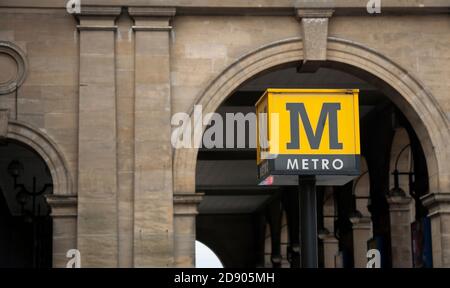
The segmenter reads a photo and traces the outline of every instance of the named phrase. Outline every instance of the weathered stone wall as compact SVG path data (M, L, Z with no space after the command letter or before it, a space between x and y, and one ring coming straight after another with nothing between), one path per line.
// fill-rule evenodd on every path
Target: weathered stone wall
M10 112L10 118L26 122L43 130L54 140L63 152L73 176L76 177L78 152L77 153L78 101L78 37L75 19L62 10L20 9L14 9L0 8L0 40L12 42L21 48L24 52L28 61L28 69L25 81L16 91L4 95L0 95L0 109L7 108ZM16 108L16 93L17 91L17 111ZM1 73L7 72L0 69Z
M242 56L264 45L283 39L300 36L301 30L299 23L294 17L281 17L227 16L175 16L173 23L172 44L171 48L172 64L171 64L173 112L189 112L192 108L200 94L213 79L222 73L225 68Z

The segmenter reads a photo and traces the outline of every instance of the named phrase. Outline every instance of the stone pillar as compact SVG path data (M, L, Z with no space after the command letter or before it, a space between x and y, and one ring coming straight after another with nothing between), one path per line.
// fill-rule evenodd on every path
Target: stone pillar
M339 242L335 236L334 231L334 225L336 214L335 203L333 195L333 187L329 186L325 187L324 196L325 200L323 206L324 224L324 228L327 233L323 234L319 233L319 237L322 239L324 247L324 268L336 268L335 258L338 254L339 250Z
M387 195L387 201L389 206L392 260L392 267L397 268L408 268L412 267L411 223L415 219L414 207L415 207L413 199L407 195L411 188L408 175L399 175L398 180L398 186L402 191L396 191L395 182L393 173L396 169L399 173L412 172L413 161L410 146L410 141L407 130L402 127L396 128L392 142L390 156L390 190L394 189L394 195Z
M121 7L83 7L82 13L79 17L80 45L79 131L78 194L78 249L80 250L83 267L117 267L118 257L117 204L117 194L116 107L115 74L115 20L121 11Z
M196 230L196 216L198 213L197 209L198 205L201 201L203 194L199 193L194 194L175 194L174 197L174 266L181 268L195 268L195 252Z
M297 17L301 20L302 28L303 54L304 59L299 68L302 72L315 72L320 66L320 62L326 61L327 55L328 22L328 20L332 15L334 11L329 9L297 9Z
M412 268L411 235L410 206L411 198L408 196L388 196L387 201L389 205L390 219L391 246L392 254L392 268Z
M354 268L365 268L367 264L367 242L372 236L372 224L370 216L362 216L361 218L355 219L351 219L353 232L353 242L354 264Z
M450 193L431 193L424 195L421 199L425 207L429 208L429 215L431 222L433 261L433 267L438 268L450 268Z
M361 213L358 215L353 215L349 218L352 224L353 234L353 243L354 265L355 268L366 268L368 259L367 258L367 241L373 237L371 215L368 209L368 201L370 198L370 177L367 163L365 158L361 156L361 170L362 172L359 177L354 180L353 189L355 200L355 213Z
M170 8L150 8L130 7L128 11L134 20L135 42L135 150L134 159L135 163L134 172L134 266L139 267L165 267L173 265L173 199L171 126L170 53L170 19L175 15L175 10Z
M66 256L67 251L71 249L77 249L77 200L75 196L51 195L46 196L47 202L51 208L51 214L53 222L53 267L58 268L65 268L67 263L69 260Z

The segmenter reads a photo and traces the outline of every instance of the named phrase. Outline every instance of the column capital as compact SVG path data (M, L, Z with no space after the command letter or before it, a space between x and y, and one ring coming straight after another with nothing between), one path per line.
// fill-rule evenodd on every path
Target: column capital
M55 195L53 194L49 195L45 195L47 202L51 208L51 216L56 217L76 217L77 215L77 197L75 196L61 195Z
M170 25L170 20L175 16L176 10L175 8L165 7L129 7L128 10L129 15L134 19L135 25L131 28L136 31L169 31L173 28Z
M81 8L80 14L77 14L77 16L105 16L103 17L111 16L116 17L120 15L122 10L122 8L117 6L88 6L82 5Z
M392 196L390 195L386 198L389 205L389 210L392 211L409 211L409 205L412 199L411 197L404 195L406 196Z
M357 230L368 230L372 229L372 221L370 217L368 216L363 216L353 223L352 224L352 229Z
M199 204L202 200L204 193L193 193L185 194L179 193L181 194L174 194L174 214L177 215L194 215L198 214L197 208Z
M83 31L114 31L118 29L115 23L116 18L121 14L122 8L113 6L82 6L80 14L75 15L79 19L80 25L77 25L78 30Z
M301 19L304 18L329 18L333 16L334 10L332 9L296 9L296 16Z
M326 235L322 240L324 244L338 244L339 242L339 240L332 234L328 235Z
M172 7L129 7L128 10L129 15L133 17L171 17L175 16L176 12L176 9Z
M420 199L425 207L429 210L429 215L430 217L439 215L440 214L450 214L450 193L439 192L435 192L433 193L429 193L421 197Z

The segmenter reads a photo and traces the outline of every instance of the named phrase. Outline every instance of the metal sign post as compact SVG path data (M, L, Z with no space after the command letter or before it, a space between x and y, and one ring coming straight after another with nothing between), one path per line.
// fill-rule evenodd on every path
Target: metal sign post
M305 176L299 175L299 185L298 187L300 211L300 224L301 254L301 268L318 268L318 253L317 220L317 212L316 181L315 176Z

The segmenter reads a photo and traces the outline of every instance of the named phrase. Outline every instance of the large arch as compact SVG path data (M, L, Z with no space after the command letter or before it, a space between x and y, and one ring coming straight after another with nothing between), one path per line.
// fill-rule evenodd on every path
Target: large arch
M381 89L402 111L411 123L423 147L427 160L431 192L450 192L449 176L450 166L449 162L450 158L447 142L450 137L449 123L444 113L436 100L420 81L416 80L408 71L380 53L361 44L329 36L328 41L327 60L351 66L368 73L387 85ZM303 58L302 39L296 37L275 42L259 48L238 59L228 67L206 87L193 104L202 105L204 114L214 112L228 96L244 83L261 73L286 65L290 65L300 62ZM174 156L174 193L195 193L195 175L198 149L185 149L175 149Z
M6 137L27 145L33 149L40 155L47 165L50 171L53 183L53 194L63 196L71 196L75 195L71 178L66 161L63 156L62 152L58 148L55 142L38 129L27 123L10 119L8 122Z

